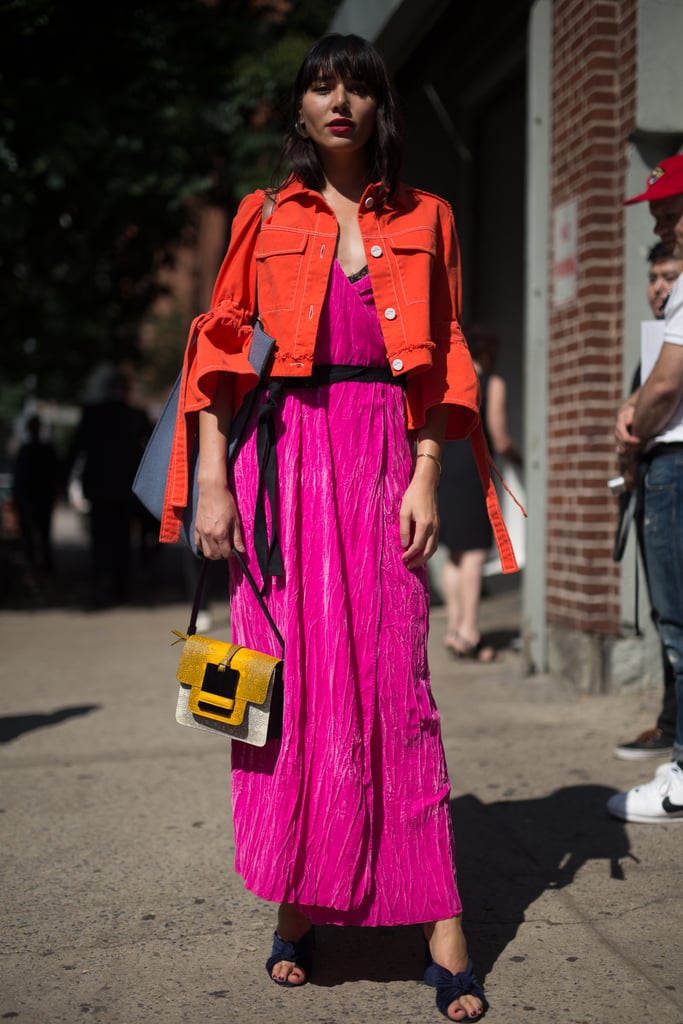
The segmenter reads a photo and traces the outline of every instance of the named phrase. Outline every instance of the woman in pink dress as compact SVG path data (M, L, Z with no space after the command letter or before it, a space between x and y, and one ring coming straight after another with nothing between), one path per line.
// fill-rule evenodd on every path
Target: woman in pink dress
M424 980L437 989L437 1005L450 1020L479 1019L487 1005L468 956L461 920L449 802L450 788L427 664L428 590L425 563L438 547L437 488L443 437L472 437L505 567L515 568L488 474L478 415L477 379L459 325L460 275L453 215L445 201L398 183L401 139L386 69L374 48L357 36L327 36L309 51L295 83L292 121L282 153L290 168L284 183L243 199L209 312L198 319L186 359L177 457L198 425L200 443L199 488L195 540L207 558L230 558L234 549L242 553L262 586L265 601L285 641L283 736L260 748L232 743L232 785L237 870L253 893L280 906L267 972L276 983L295 988L307 980L313 968L313 927L317 924L390 925L422 923L430 957ZM267 387L261 389L234 464L227 469L227 441L234 411L255 382L245 359L258 297L258 316L277 343ZM274 637L235 559L231 563L233 640L278 655Z

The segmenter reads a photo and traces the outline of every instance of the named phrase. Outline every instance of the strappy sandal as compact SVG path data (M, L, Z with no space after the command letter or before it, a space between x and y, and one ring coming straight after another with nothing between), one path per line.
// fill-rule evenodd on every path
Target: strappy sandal
M273 982L284 987L299 988L308 981L312 971L313 949L314 945L313 934L313 928L310 928L299 941L282 940L275 930L273 934L273 943L271 955L266 963L266 969ZM272 972L275 965L282 961L292 962L305 974L304 980L294 984L288 980L280 981L272 977Z
M474 973L470 959L465 970L454 974L435 962L431 958L424 972L424 982L436 989L436 1006L444 1016L448 1017L448 1009L452 1002L464 995L472 995L480 999L482 1003L482 1010L475 1018L466 1014L458 1024L463 1024L468 1021L480 1021L488 1009L488 1003L485 997L483 988Z
M497 652L491 645L484 643L481 637L476 644L467 643L458 633L448 633L444 640L444 646L451 656L460 660L471 660L483 664L489 664L498 660Z

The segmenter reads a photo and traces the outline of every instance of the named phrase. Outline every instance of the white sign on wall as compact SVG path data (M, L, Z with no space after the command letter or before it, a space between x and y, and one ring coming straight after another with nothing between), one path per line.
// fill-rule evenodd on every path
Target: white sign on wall
M563 306L576 300L577 294L577 245L578 223L578 202L574 199L557 206L553 213L553 307Z

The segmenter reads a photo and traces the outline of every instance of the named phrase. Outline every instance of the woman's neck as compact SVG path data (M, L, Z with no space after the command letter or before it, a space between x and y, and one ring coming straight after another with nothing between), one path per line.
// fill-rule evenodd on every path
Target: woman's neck
M365 160L356 160L350 159L342 161L329 160L323 162L323 170L326 182L322 191L323 196L328 200L336 198L341 200L358 204L367 186L370 182L370 177Z

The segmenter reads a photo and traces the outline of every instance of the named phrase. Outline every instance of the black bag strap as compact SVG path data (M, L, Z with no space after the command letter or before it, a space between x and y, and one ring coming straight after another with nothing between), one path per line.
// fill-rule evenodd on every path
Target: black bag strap
M639 525L639 519L642 514L642 491L646 467L646 461L641 459L638 465L635 482L631 491L622 493L619 497L619 518L613 545L612 557L615 562L620 562L624 554L631 526L635 525L638 543L634 547L634 632L637 637L642 636L639 618L640 588L639 563L640 530Z
M620 495L618 500L619 514L619 519L614 539L612 557L616 563L622 560L631 526L635 518L638 500L638 488L636 484L630 492L625 492Z
M240 552L234 549L232 555L237 559L252 590L256 596L260 606L270 625L279 643L284 656L284 641L265 603L258 587ZM204 587L210 559L203 558L191 613L190 621L187 631L188 636L196 635L196 621L201 604Z
M279 643L284 656L284 641L265 603L258 587L240 552L233 548L232 555L237 559L250 586ZM187 635L191 636L196 634L196 621L200 608L210 559L202 558L202 563L195 594ZM261 224L271 215L275 204L274 198L266 193L261 214ZM233 449L230 455L230 460L234 459L241 437L241 429ZM259 378L265 371L265 360L264 365L259 368ZM271 343L270 353L272 347L272 340L262 332L262 336ZM255 324L259 329L258 315L255 316Z

